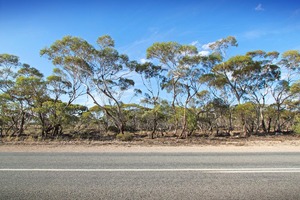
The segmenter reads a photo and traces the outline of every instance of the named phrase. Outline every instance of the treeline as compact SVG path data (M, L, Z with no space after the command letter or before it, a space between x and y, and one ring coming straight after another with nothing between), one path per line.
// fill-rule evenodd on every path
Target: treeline
M20 63L18 56L7 54L0 54L0 102L1 106L0 113L1 136L28 136L44 138L62 137L66 135L80 137L87 134L93 134L94 138L100 138L107 133L141 132L148 133L152 138L160 134L172 133L176 137L186 138L195 134L220 135L234 135L249 136L253 134L270 134L286 132L300 132L300 53L296 50L287 51L281 54L275 51L269 52L258 50L227 58L226 53L228 48L238 46L235 38L230 36L207 45L210 49L205 54L194 45L184 45L174 42L167 42L155 43L147 49L147 62L143 63L131 60L125 55L118 52L115 48L113 39L106 35L98 38L96 47L77 37L67 36L40 51L41 56L49 59L57 68L53 69L52 75L46 77L37 69L27 64ZM128 95L128 91L135 91L131 94L140 99L140 104L129 104L124 101L124 94ZM83 105L73 103L84 96L93 100L94 106L89 108ZM138 87L135 82L139 83Z

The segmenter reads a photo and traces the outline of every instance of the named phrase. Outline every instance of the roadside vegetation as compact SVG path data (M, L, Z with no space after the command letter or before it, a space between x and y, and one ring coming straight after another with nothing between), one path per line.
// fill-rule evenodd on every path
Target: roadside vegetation
M180 44L176 42L165 42L155 43L146 50L147 62L143 63L132 60L126 55L120 53L116 50L113 39L107 35L98 38L96 47L81 38L67 36L40 51L41 55L53 63L53 74L46 77L37 69L25 63L21 63L18 56L4 53L0 55L0 130L1 137L15 139L25 138L37 141L48 139L69 139L114 140L129 141L135 138L155 138L159 137L172 138L221 137L249 137L253 135L259 135L300 134L300 52L296 50L291 50L281 53L275 51L267 52L260 50L250 51L243 55L227 57L228 48L237 48L238 44L235 38L230 36L209 44L209 53L204 54L200 49L193 45ZM80 99L91 99L94 105L90 107L76 103ZM127 103L128 95L140 99L139 103Z

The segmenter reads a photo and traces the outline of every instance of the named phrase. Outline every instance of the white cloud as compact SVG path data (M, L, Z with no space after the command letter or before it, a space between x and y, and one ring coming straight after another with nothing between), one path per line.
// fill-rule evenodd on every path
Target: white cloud
M196 46L200 43L197 41L193 41L193 43L192 41L190 45L195 46Z
M202 51L201 50L198 54L202 56L207 56L211 53L209 51L205 50Z
M266 9L263 8L261 3L260 3L255 7L255 11L264 11Z
M206 50L211 50L210 46L214 44L216 42L212 42L202 45L202 49L208 51Z
M143 58L141 60L140 58L140 63L143 64L147 62L151 62L147 59Z

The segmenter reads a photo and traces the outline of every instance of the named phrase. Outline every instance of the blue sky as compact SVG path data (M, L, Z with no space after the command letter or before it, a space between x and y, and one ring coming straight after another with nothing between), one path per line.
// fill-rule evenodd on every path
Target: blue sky
M51 72L52 66L46 59L39 56L39 51L44 47L49 46L56 40L66 35L79 36L94 44L98 36L106 34L112 36L115 41L118 50L129 55L131 59L139 60L145 57L145 50L156 41L175 41L180 43L187 44L197 41L199 46L231 35L237 38L240 47L230 50L230 54L242 54L251 50L261 49L267 51L276 50L280 52L291 49L300 49L300 3L294 0L276 1L263 1L223 0L191 1L183 0L176 1L172 0L168 1L148 1L144 0L136 1L119 1L115 0L103 1L93 1L83 0L63 1L59 0L45 1L30 0L26 1L6 0L0 0L0 53L7 53L14 54L20 57L22 61L36 67L46 74Z
M59 0L42 0L38 1L34 0L21 1L17 0L0 0L0 53L7 53L19 56L21 61L37 68L47 76L51 73L53 66L46 58L40 57L39 50L49 45L66 35L79 36L94 44L98 37L108 33L115 41L117 49L122 53L126 53L131 59L140 60L145 58L145 50L155 42L174 41L184 44L196 43L200 46L231 35L237 38L240 47L229 49L229 55L243 54L248 51L260 49L267 51L275 50L281 52L292 49L300 50L300 2L293 0L277 1L255 0L251 1L237 0L209 0L205 1L171 0L141 0L137 1L115 0L100 1L78 0L67 1Z

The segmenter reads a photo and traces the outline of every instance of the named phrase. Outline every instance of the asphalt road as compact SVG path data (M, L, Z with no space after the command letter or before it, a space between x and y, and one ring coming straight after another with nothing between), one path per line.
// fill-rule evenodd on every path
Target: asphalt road
M300 153L0 153L0 200L13 199L114 199L219 199L300 199Z

